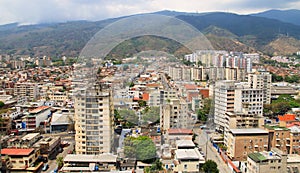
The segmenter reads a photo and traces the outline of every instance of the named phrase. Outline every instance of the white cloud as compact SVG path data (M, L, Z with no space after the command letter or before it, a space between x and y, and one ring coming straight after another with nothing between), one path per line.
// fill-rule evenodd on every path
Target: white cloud
M187 1L179 0L41 0L25 0L27 1L19 0L0 0L0 24L16 22L25 23L59 22L74 20L101 20L106 18L117 17L125 15L129 15L138 13L151 12L163 10L169 10L191 12L199 12L220 11L242 13L250 13L275 8L284 8L282 9L299 7L300 0L263 0L265 1L257 0L213 0L209 1L197 0L191 0Z

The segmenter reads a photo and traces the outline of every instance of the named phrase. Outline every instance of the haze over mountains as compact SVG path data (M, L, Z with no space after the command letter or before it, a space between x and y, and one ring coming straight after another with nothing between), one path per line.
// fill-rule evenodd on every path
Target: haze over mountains
M173 16L190 24L206 35L211 42L215 49L219 49L248 52L259 51L271 55L281 54L286 55L294 53L300 50L300 10L289 10L283 11L275 10L271 10L265 12L247 15L240 15L236 14L219 12L205 13L189 13L170 11L165 11L155 12L158 14ZM40 24L36 25L20 26L17 23L0 26L0 53L18 56L42 56L44 55L53 57L70 56L78 56L81 50L91 37L102 28L119 19L108 19L101 21L94 22L88 21L74 21L63 23ZM150 41L157 38L146 37L144 41L132 41L133 44L127 44L126 49L118 48L114 54L125 54L130 55L146 48L142 45L139 45L140 48L134 48L139 44L146 44ZM171 42L166 39L162 39L159 43L162 50L173 50L169 45Z

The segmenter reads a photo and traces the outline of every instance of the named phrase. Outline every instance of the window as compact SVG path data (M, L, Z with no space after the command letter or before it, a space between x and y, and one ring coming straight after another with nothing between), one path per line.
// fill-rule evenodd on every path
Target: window
M185 163L184 168L185 169L187 169L187 165Z

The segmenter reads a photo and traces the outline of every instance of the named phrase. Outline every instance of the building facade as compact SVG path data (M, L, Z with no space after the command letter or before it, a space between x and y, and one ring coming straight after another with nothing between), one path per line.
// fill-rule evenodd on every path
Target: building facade
M82 88L77 91L75 95L75 106L74 104L75 112L75 129L76 133L75 137L76 145L75 149L77 154L95 154L108 153L112 152L113 136L113 112L114 110L112 98L112 91L109 89L102 89Z

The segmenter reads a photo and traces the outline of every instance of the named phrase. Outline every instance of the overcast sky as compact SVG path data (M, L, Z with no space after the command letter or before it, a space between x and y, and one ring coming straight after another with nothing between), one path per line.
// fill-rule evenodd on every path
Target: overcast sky
M204 0L0 0L0 24L4 24L16 22L24 24L30 24L52 22L62 22L76 20L100 20L108 18L147 12L152 12L164 10L170 10L186 12L206 12L217 11L232 12L242 14L254 13L271 9L300 9L300 0L208 0L210 1Z

